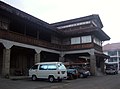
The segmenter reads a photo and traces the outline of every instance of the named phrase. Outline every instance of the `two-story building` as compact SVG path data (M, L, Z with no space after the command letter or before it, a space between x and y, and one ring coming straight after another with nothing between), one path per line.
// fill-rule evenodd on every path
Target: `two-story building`
M60 22L56 23L50 24L39 19L26 13L11 6L5 3L0 1L0 74L3 75L15 75L16 71L20 71L26 75L28 71L28 70L34 63L39 62L59 61L64 62L72 62L77 63L81 62L81 57L85 57L89 63L90 65L90 70L93 75L97 75L98 68L99 69L104 70L104 60L107 56L103 54L102 47L102 41L105 41L110 39L110 37L102 30L103 26L103 25L98 15L95 14L83 17L65 21Z

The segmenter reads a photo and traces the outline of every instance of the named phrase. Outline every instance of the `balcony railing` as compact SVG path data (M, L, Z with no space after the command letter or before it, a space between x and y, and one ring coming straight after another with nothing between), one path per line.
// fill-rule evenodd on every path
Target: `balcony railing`
M68 51L73 50L80 50L93 48L95 46L91 43L85 43L87 44L83 44L71 45L66 45L62 46L62 49L65 50L70 50Z
M100 46L94 43L94 49L98 51L103 52L102 47L103 46Z
M58 50L71 51L69 50L73 51L71 50L76 50L89 49L94 47L94 43L93 45L93 43L80 44L76 45L63 45L55 44L45 41L39 40L35 38L23 35L24 34L21 34L7 30L1 30L0 28L0 37L1 39L5 39L8 40L22 43L26 44L33 45L46 48ZM95 47L98 48L99 50L103 49L96 46Z
M27 36L25 36L25 35L10 31L6 30L0 30L0 37L1 39L5 39L8 40L22 43L32 45L38 46L46 48L54 49L58 50L62 47L59 45L50 43L45 41L39 40L35 38Z

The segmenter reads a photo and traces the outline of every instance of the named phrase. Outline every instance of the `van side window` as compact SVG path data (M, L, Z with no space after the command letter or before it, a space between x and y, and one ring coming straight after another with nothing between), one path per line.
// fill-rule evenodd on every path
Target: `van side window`
M58 69L66 69L66 67L62 64L58 64Z
M57 68L58 67L54 64L48 64L48 70L56 70Z
M45 64L42 65L41 64L39 70L47 70L47 65Z
M38 69L38 65L35 65L30 68L34 70L37 69Z

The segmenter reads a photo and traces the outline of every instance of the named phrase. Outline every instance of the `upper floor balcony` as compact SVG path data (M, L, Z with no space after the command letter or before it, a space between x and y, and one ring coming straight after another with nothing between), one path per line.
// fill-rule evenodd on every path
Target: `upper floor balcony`
M80 50L89 49L94 48L99 51L102 51L102 47L99 46L93 43L88 43L73 45L64 45L56 44L41 40L33 37L27 36L26 35L14 32L13 31L5 30L0 29L0 39L3 39L13 41L22 43L32 45L41 47L45 48L52 49L60 51L65 51Z

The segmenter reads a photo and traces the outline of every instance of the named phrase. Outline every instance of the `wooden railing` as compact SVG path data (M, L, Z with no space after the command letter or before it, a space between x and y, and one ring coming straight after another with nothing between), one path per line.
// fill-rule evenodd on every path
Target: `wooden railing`
M37 39L32 37L26 36L25 35L10 31L4 30L0 30L0 38L3 39L4 39L17 42L28 44L42 47L47 48L59 50L61 47L61 46L56 44L52 44L52 43L40 40Z
M71 45L66 45L62 46L62 49L65 50L69 51L72 50L80 50L93 48L95 46L91 43L85 43L87 44L83 44Z
M100 46L94 43L94 49L98 51L103 52L102 47L103 46Z
M45 41L39 40L35 38L29 36L25 36L25 35L14 32L7 30L1 30L0 28L0 38L3 39L4 39L8 40L22 43L27 44L33 45L37 46L51 49L59 50L62 51L60 50L69 51L76 50L89 49L94 47L94 44L92 43L81 44L75 45L63 45L55 44ZM97 46L95 46L96 49L100 50L103 49Z

